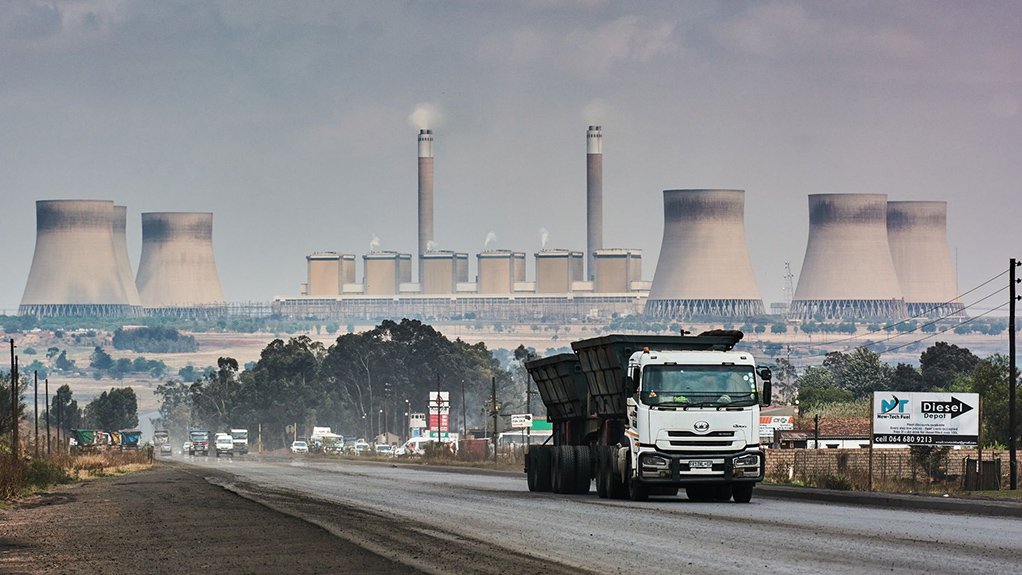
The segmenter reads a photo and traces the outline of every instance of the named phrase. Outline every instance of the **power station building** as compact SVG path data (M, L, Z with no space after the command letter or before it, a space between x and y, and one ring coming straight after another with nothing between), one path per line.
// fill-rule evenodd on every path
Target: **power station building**
M788 317L803 320L844 320L899 319L906 317L907 310L888 239L887 196L883 194L809 194L809 235L804 261Z
M664 230L660 254L645 311L648 316L667 319L718 318L738 318L765 314L765 310L755 279L747 249L744 226L744 190L685 189L664 191Z
M22 315L51 316L135 316L141 312L133 282L127 281L132 276L124 237L124 211L116 210L113 201L97 200L41 200L36 202L37 234L33 259L19 311ZM123 249L123 257L117 254Z
M942 201L888 201L887 206L887 233L892 259L907 308L907 314L911 317L937 318L963 314L963 305L958 299L958 287L947 238L947 203Z

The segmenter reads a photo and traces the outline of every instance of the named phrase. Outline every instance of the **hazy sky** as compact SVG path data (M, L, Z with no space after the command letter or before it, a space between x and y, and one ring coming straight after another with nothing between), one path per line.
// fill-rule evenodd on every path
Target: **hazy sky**
M798 278L807 239L808 193L887 193L890 199L949 201L949 237L963 292L1006 269L1009 256L1022 257L1022 219L1017 204L1022 182L1022 4L1014 1L679 2L538 1L506 2L220 2L84 0L70 2L7 0L0 2L0 263L0 309L15 309L20 302L34 249L35 199L110 199L128 206L129 251L137 266L141 211L213 211L216 259L226 297L235 302L296 293L305 276L305 254L322 249L363 254L376 234L383 248L415 253L416 245L416 108L432 109L436 160L435 238L440 248L477 253L492 230L498 247L536 252L542 227L550 231L548 247L585 248L585 130L589 122L604 125L604 246L642 248L645 278L652 279L662 233L663 188L736 188L746 190L747 238L761 293L767 303L781 300L786 259Z

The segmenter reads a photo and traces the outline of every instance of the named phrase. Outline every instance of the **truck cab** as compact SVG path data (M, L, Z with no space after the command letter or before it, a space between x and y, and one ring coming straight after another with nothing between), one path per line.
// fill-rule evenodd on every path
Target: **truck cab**
M229 455L233 457L234 453L233 449L234 445L233 439L231 435L227 433L219 433L215 435L214 445L216 458L222 455Z
M631 488L640 492L656 486L685 486L690 498L698 500L733 498L737 501L749 501L754 483L763 479L765 458L759 444L760 395L758 390L756 365L751 353L731 351L652 351L647 348L630 356L628 371L632 394L626 401L627 408L626 441L619 454ZM761 370L760 374L769 377L769 371Z
M189 455L193 455L200 454L204 456L208 456L209 448L209 431L193 429L189 433L191 444L189 447Z

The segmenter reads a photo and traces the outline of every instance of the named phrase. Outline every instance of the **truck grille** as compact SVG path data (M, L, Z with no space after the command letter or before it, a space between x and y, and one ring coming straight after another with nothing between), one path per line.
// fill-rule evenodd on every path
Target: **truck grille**
M666 430L661 434L656 443L659 448L671 451L686 450L702 451L706 450L729 451L743 449L745 443L742 437L732 430L718 430L700 434L689 430Z

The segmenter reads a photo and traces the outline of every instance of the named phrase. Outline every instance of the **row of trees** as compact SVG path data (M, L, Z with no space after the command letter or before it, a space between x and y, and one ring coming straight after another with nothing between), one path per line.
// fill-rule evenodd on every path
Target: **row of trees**
M314 425L329 426L346 435L372 436L381 431L403 434L406 412L427 412L428 392L440 389L451 392L451 413L452 431L458 430L463 408L470 426L483 424L483 407L490 395L490 380L495 377L504 413L523 408L525 401L524 385L519 391L509 372L503 369L484 344L451 340L417 320L385 321L370 331L340 335L329 349L305 336L273 340L262 352L257 363L243 372L234 358L220 357L216 370L191 383L171 381L157 387L156 393L161 399L161 424L178 434L195 425L213 429L262 427L264 442L273 448L287 443L286 427L294 423L307 430ZM466 392L464 404L461 398L462 383Z

